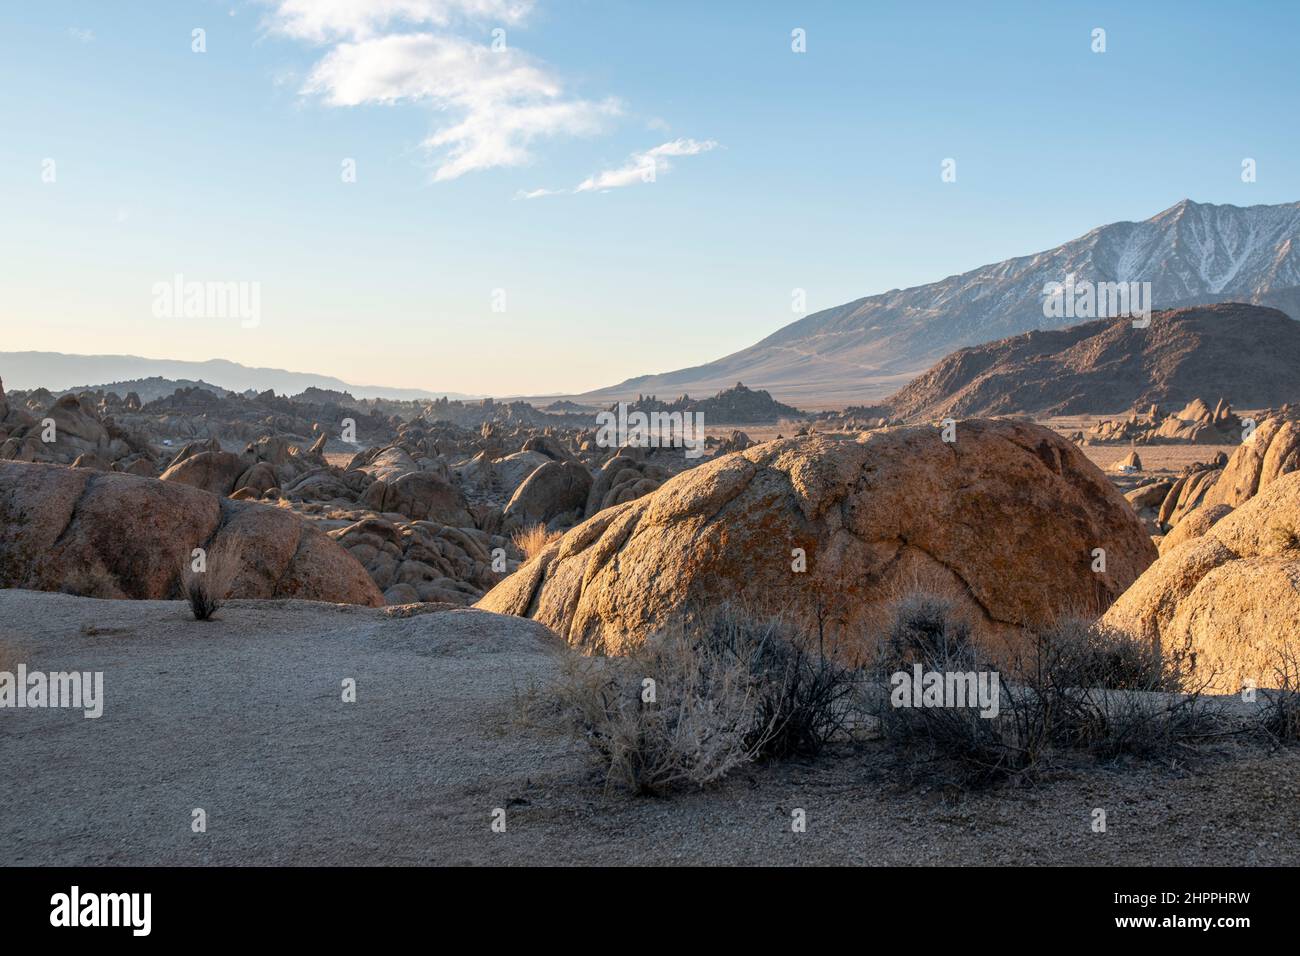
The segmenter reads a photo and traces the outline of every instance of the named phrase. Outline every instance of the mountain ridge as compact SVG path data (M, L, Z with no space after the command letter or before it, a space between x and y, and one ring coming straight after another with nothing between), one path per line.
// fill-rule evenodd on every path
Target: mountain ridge
M329 375L250 366L224 359L199 361L156 359L130 355L83 355L57 352L25 351L21 352L0 352L0 377L9 389L24 390L43 387L53 392L61 392L71 388L98 388L105 384L152 378L200 381L236 392L273 390L278 394L298 394L311 387L351 393L356 398L383 398L405 400L437 399L444 396L452 399L473 400L483 396L394 387L355 385Z
M806 405L819 401L852 404L883 397L953 351L1035 329L1061 328L1079 320L1053 320L1042 314L1043 286L1071 275L1092 282L1149 281L1155 309L1234 301L1277 307L1294 318L1300 317L1300 202L1242 207L1183 200L1145 220L1109 222L1054 248L985 265L929 283L868 296L800 318L742 350L711 362L669 372L645 375L575 397L585 401L615 401L633 391L705 393L739 379L768 390L780 401Z

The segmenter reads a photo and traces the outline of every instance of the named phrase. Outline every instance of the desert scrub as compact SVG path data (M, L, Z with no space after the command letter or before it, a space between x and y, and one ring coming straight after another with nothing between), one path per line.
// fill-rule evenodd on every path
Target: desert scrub
M973 706L896 706L884 693L874 698L882 732L901 776L967 786L1031 779L1060 758L1074 753L1105 761L1128 755L1157 760L1190 755L1195 744L1219 728L1219 710L1201 694L1202 687L1190 688L1176 663L1163 658L1155 644L1072 617L1025 637L1018 651L994 656L971 640L970 629L944 600L928 595L912 595L896 604L873 672L883 678L919 665L925 673L985 675L998 690L996 714Z
M1157 642L1140 640L1116 628L1106 627L1080 617L1066 616L1035 635L1034 668L1043 672L1053 685L1066 688L1099 688L1130 691L1177 692L1184 688L1186 680L1179 663L1163 656Z
M757 618L727 609L703 618L686 619L654 635L632 654L617 658L571 657L558 690L563 718L571 731L589 744L607 788L654 795L715 784L740 767L764 759L816 754L846 726L858 674L833 662L827 654L774 618Z
M1082 749L1103 760L1126 755L1160 759L1188 752L1195 740L1212 732L1218 718L1217 708L1201 693L1206 684L1192 686L1178 661L1162 655L1158 644L1078 618L1066 618L1034 635L1031 658L1016 665L1031 707L1041 712L1044 729L1054 746Z
M895 602L870 670L883 687L871 700L896 775L907 782L933 781L962 786L982 785L1024 774L1037 763L1044 738L1041 727L1027 721L1035 715L1011 706L1001 675L988 654L974 643L969 623L958 614L950 601L933 594L911 593ZM984 674L997 683L999 710L995 716L983 716L978 706L899 706L891 689L898 674L910 681L915 667L928 674Z

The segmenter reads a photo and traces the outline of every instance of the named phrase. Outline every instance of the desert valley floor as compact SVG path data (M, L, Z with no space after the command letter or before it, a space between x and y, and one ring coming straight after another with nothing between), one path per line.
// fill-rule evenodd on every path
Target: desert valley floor
M976 792L897 786L870 740L840 749L832 758L753 768L714 790L654 800L601 792L581 747L527 720L525 701L555 670L556 649L544 629L531 622L468 609L394 617L384 609L345 608L298 601L235 602L215 622L194 623L182 602L104 601L48 593L0 590L3 647L36 668L102 670L109 690L101 719L56 709L0 722L0 740L9 770L0 781L0 864L666 864L1300 864L1300 757L1230 747L1195 764L1064 770L1032 787ZM342 704L338 687L345 676L357 679L357 703ZM807 810L807 832L791 833L790 814L796 807ZM1108 807L1108 832L1093 833L1090 814ZM190 832L193 809L207 811L207 833ZM488 827L493 809L506 809L506 832Z

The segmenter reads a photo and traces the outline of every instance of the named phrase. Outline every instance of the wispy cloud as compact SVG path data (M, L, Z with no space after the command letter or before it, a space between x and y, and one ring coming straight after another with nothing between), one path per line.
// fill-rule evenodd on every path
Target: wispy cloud
M687 138L680 138L662 144L651 149L631 154L627 162L618 167L603 171L587 178L571 190L553 190L541 189L519 193L517 198L529 199L569 192L576 193L602 191L643 183L655 182L658 176L673 169L672 159L696 155L718 148L719 144L712 140L699 141Z
M627 163L617 168L601 172L585 180L576 187L575 192L594 191L625 187L640 182L654 182L658 175L672 169L672 158L695 155L715 149L719 145L713 140L700 141L680 138L665 143L646 151L632 154Z
M565 194L567 190L554 190L543 188L540 188L528 191L521 190L517 192L515 198L521 200L529 200L551 196Z
M562 81L545 65L508 45L498 50L447 31L460 23L519 23L532 7L531 0L275 0L271 28L285 35L332 47L311 71L301 91L338 107L405 102L421 102L455 120L435 128L421 143L436 161L433 179L443 182L477 170L525 165L532 159L531 144L544 137L589 135L600 131L611 117L621 114L621 105L613 97L597 101L566 96Z
M84 28L73 27L68 30L69 35L75 40L81 43L86 44L93 42L95 38L92 30Z

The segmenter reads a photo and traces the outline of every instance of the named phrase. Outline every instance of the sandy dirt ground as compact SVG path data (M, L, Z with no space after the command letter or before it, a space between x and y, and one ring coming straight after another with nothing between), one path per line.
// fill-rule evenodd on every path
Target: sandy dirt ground
M99 720L69 710L0 710L0 864L997 864L1300 864L1300 757L1239 747L1190 765L1089 766L1061 772L1033 787L970 793L901 785L877 744L847 746L820 761L751 768L718 789L659 800L604 793L582 746L522 715L521 701L551 682L561 653L549 632L534 623L462 609L397 618L391 612L290 601L234 603L217 623L194 623L181 603L99 601L56 594L0 590L0 669L104 671L105 705ZM193 809L207 811L207 833L191 832ZM1092 810L1107 810L1107 832L1092 832ZM356 679L357 701L342 702L341 681ZM790 829L795 808L806 810L807 832ZM505 833L490 828L494 808L505 809Z

